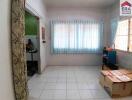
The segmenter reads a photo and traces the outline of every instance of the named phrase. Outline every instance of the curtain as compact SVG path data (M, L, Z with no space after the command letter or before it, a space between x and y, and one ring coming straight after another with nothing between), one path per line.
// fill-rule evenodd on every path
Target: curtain
M116 33L117 32L118 24L118 19L115 18L111 20L111 46L115 46Z
M83 20L66 21L62 21L58 20L60 21L51 21L51 49L52 53L60 54L61 53L67 54L68 53L101 53L102 51L103 29L103 23L98 21L93 20L81 21Z

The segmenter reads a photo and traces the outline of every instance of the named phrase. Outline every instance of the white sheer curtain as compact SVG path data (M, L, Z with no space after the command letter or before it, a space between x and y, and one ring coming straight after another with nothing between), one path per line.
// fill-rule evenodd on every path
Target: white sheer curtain
M102 22L100 22L93 20L82 21L80 20L76 20L74 21L51 21L51 47L52 53L100 53L102 49L103 33L103 27Z
M115 49L115 42L116 36L118 25L118 19L117 18L113 18L111 21L111 46L114 46Z

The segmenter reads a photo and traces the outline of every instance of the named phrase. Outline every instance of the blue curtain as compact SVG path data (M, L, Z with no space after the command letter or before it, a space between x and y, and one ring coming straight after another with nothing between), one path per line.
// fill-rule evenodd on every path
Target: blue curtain
M111 46L115 45L116 31L117 33L118 23L118 19L115 18L111 20Z
M74 53L100 53L102 52L103 42L103 25L102 21L89 20L85 21L80 20L68 21L62 21L58 20L60 21L51 21L51 52L56 54L65 53L63 54Z

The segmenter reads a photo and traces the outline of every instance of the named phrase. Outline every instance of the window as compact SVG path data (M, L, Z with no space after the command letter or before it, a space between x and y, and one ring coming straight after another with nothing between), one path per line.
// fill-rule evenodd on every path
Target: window
M129 24L128 20L123 20L125 21L120 21L118 24L116 35L115 44L115 48L120 50L127 51L128 45L128 22Z
M116 33L115 44L115 48L119 50L127 51L132 52L132 19L128 19L126 20L120 21L119 20L117 29Z
M66 22L67 21L63 22L52 22L51 26L52 28L52 45L52 49L53 53L97 53L101 52L101 43L102 38L101 24L99 22L93 21L70 21Z

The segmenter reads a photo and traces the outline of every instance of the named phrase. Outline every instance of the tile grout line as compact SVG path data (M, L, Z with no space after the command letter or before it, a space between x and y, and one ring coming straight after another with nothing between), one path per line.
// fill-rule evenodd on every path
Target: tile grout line
M67 77L68 67L66 70L66 100L68 100L67 97L68 97L67 92Z
M43 92L45 91L45 87L41 90L43 91L40 93L39 100L40 100L40 96L41 97ZM47 79L45 76L44 78L46 78L45 86L46 85L47 85Z
M80 90L79 90L77 78L75 74L75 73L74 71L74 76L76 81L77 89L79 93L80 100L81 100Z

